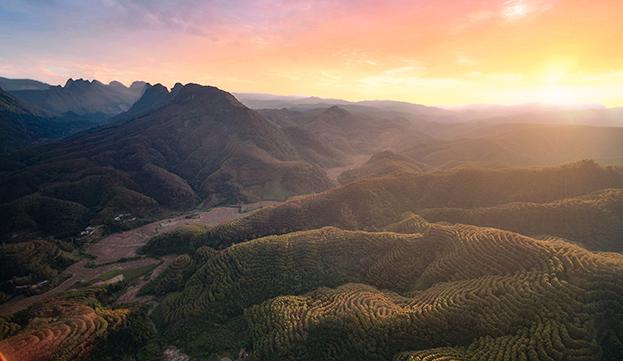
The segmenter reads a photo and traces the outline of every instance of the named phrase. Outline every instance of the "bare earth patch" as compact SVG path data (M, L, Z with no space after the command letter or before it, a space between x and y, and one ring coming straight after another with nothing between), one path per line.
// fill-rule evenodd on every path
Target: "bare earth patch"
M141 247L152 237L160 233L166 232L181 226L195 224L212 225L224 223L248 215L248 213L240 213L238 207L218 207L205 212L190 213L167 219L156 221L128 231L112 234L99 241L88 248L88 252L96 257L97 264L102 264L117 261L121 259L136 256L137 250ZM264 206L275 204L280 202L265 201L246 205L244 207L252 209L260 208Z
M101 274L116 269L131 269L162 262L151 274L151 276L139 280L137 284L127 290L125 294L120 297L119 302L131 302L135 300L138 290L150 279L163 272L174 259L174 256L167 256L160 259L146 257L123 262L118 262L122 259L136 257L138 249L142 246L152 237L160 233L170 231L181 226L194 224L213 225L219 224L247 216L253 212L240 212L240 209L253 210L280 203L272 201L264 201L237 207L217 207L205 212L195 212L153 222L131 230L106 236L89 247L87 251L95 257L96 267L87 267L88 260L84 259L73 264L62 272L61 277L65 276L67 279L54 288L45 293L28 297L17 297L5 303L0 305L0 315L8 315L24 309L35 303L43 301L54 295L59 294L75 286L84 284Z

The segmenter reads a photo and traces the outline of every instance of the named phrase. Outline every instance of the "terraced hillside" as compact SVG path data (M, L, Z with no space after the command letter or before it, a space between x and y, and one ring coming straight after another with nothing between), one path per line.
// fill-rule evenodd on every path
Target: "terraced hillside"
M623 169L589 160L544 168L528 168L591 156L614 165L623 153L620 129L551 125L430 124L408 117L405 112L381 110L363 114L359 104L253 111L219 88L177 84L171 91L160 84L146 87L142 98L108 125L58 142L0 156L0 303L11 297L0 320L0 361L113 361L273 361L458 361L503 360L530 361L623 361ZM279 200L280 204L245 214L243 202ZM99 97L89 106L121 108ZM152 223L100 239L107 232L135 227L150 219ZM231 205L226 211L198 212L221 204ZM88 237L77 237L86 225L104 225L84 230ZM376 102L377 107L406 105Z
M109 333L123 326L129 311L123 308L115 309L102 307L96 296L98 292L80 292L74 294L36 305L29 309L27 319L17 316L13 318L0 318L0 353L6 360L35 361L57 360L59 361L82 360L88 357L91 351L96 344L107 337Z
M181 291L168 295L153 313L165 333L174 334L177 328L193 333L198 320L212 320L226 329L229 321L243 314L248 333L238 335L256 360L454 360L618 360L623 353L623 287L619 281L623 273L623 257L617 254L597 254L562 241L540 240L501 230L471 226L432 224L421 220L411 223L410 234L351 231L329 228L267 237L239 244L218 252L201 250L191 277L176 273L184 282L175 281ZM175 269L189 269L190 257L179 258ZM215 347L207 343L205 350Z
M4 244L0 246L0 303L4 302L10 294L22 293L26 295L44 290L51 285L62 270L79 259L73 250L73 246L67 244L42 240L35 240L23 242Z
M583 196L568 198L552 202L542 203L518 202L489 207L475 208L439 208L419 210L418 214L431 221L444 221L493 227L515 231L525 234L536 235L555 235L581 244L588 248L596 250L623 251L623 207L623 189L618 188L599 191Z
M536 202L543 203L576 196L608 188L623 188L623 172L619 168L601 167L592 161L583 161L559 167L493 170L489 169L466 169L418 174L404 174L366 179L315 195L293 199L279 206L262 210L251 216L228 224L202 229L183 230L153 238L143 250L151 254L187 253L203 245L214 247L225 247L233 243L269 235L328 226L335 226L347 229L378 229L386 224L398 221L404 212L416 212L430 208L465 208L486 207L513 202Z

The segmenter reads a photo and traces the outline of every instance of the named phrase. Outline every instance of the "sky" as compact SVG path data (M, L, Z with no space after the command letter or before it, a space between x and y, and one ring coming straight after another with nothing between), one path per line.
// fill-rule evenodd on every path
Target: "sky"
M172 86L176 82L215 85L227 91L320 96L353 100L374 99L393 99L433 105L452 105L482 103L514 104L529 102L599 104L623 107L623 0L251 0L46 0L1 0L0 5L0 76L37 79L60 85L69 77L129 83L140 80Z

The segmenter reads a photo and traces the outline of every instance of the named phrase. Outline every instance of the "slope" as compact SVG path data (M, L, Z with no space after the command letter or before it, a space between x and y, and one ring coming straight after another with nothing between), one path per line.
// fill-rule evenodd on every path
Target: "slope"
M0 153L5 153L10 152L35 144L57 139L93 125L89 120L85 120L78 116L69 114L63 117L54 118L44 111L22 101L16 98L11 94L0 89Z
M386 151L375 153L367 162L360 166L343 172L337 177L340 184L345 184L350 182L362 180L368 178L383 176L388 176L405 173L410 173L415 174L423 172L423 167L407 157L395 153L391 151Z
M273 123L279 126L292 138L299 152L306 154L322 165L329 166L344 165L345 161L356 155L367 155L389 149L394 150L402 149L408 144L413 145L430 139L422 133L421 128L406 117L389 112L381 111L374 111L348 110L341 106L331 106L303 110L275 109L261 110L260 113Z
M484 207L513 202L547 202L584 194L607 188L623 188L623 173L619 168L601 167L590 160L558 167L495 170L491 169L464 169L413 174L408 173L367 179L347 184L320 194L296 198L278 206L261 210L248 217L231 223L189 232L182 230L152 238L143 251L154 254L185 253L203 245L214 247L225 247L231 244L258 237L326 226L335 226L348 229L377 229L400 218L404 212L417 212L422 209L431 208L454 207L467 208Z
M623 189L618 188L599 191L583 196L568 198L546 203L518 202L498 205L493 207L471 208L436 208L419 210L418 214L431 221L444 221L492 227L516 231L524 234L544 236L553 235L567 239L581 244L585 247L596 250L613 251L623 251L623 222L621 216L623 212Z
M197 250L203 255L193 257L196 264L178 283L178 292L169 293L153 314L166 336L183 346L186 333L195 333L203 320L227 329L228 321L244 314L248 333L239 333L237 337L250 340L246 348L258 360L404 360L480 360L512 355L518 359L543 360L616 360L623 350L622 333L623 289L618 281L623 274L623 258L619 255L593 253L565 242L539 240L500 230L460 225L441 225L420 221L410 234L361 232L326 228L258 239L236 245L221 251ZM202 350L214 349L216 339L208 339Z
M326 189L330 184L323 171L300 157L283 132L255 112L241 105L233 96L216 88L188 84L181 89L168 104L144 116L119 124L101 128L36 150L13 155L13 159L24 164L22 168L9 173L1 179L0 203L4 203L0 209L3 215L2 229L6 232L27 228L41 229L51 214L59 214L48 233L64 235L74 233L88 221L105 222L122 213L129 213L142 218L163 209L188 209L201 203L208 205L265 199L283 199L294 194L316 192Z

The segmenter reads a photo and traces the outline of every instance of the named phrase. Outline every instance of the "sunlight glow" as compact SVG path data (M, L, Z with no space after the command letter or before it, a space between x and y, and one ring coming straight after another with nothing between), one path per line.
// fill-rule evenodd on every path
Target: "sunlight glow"
M571 105L575 103L582 103L583 99L583 94L577 92L572 89L554 86L543 89L537 92L538 98L542 99L541 102L552 104L565 105Z
M455 0L423 2L419 1L284 1L277 11L269 0L230 0L217 7L210 2L189 8L155 0L147 3L110 2L116 6L94 6L88 1L77 7L58 5L45 8L51 13L42 18L35 17L27 5L12 5L25 20L23 28L6 29L9 25L0 21L0 34L10 32L0 64L0 76L19 78L34 78L61 85L71 76L105 81L118 80L128 84L137 79L171 86L177 82L194 82L213 85L229 91L318 96L352 100L375 99L393 99L433 105L538 101L544 96L566 102L583 94L592 97L581 101L623 107L623 60L623 48L618 44L623 35L619 14L623 13L623 0L608 0L587 2L582 0ZM37 43L25 48L31 39L37 39Z

